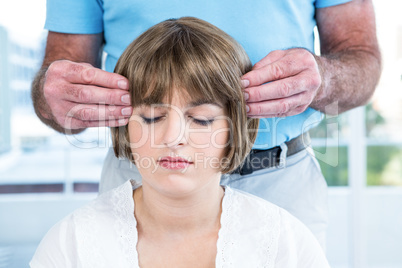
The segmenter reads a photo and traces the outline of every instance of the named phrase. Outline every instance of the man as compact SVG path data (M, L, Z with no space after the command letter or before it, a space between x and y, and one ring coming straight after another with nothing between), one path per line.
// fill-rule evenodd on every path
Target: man
M127 124L132 111L127 91L127 81L124 77L111 73L118 58L127 45L145 29L167 18L186 16L199 17L223 29L243 45L255 65L252 71L241 77L249 116L261 118L259 131L253 152L242 168L233 174L222 178L222 182L264 198L286 209L304 222L324 245L327 219L326 196L326 185L316 160L306 149L308 136L302 134L318 123L323 113L336 114L364 104L370 99L379 78L381 61L376 37L373 5L369 0L265 1L191 1L174 0L170 1L87 0L71 1L49 0L47 4L47 16L46 27L49 31L44 62L33 84L32 95L36 112L43 122L62 133L79 133L88 127L107 126L119 126ZM101 191L117 186L126 179L125 171L136 168L125 161L118 161L110 150L105 162L100 187ZM321 56L313 55L313 29L316 24L320 34ZM102 47L108 54L106 61L106 71L100 70Z

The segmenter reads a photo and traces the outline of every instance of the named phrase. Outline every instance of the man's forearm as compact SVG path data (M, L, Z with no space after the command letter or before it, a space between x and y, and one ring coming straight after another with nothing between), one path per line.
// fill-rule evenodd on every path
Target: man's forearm
M310 107L332 115L344 112L353 108L366 104L371 97L375 89L379 79L381 71L381 58L379 52L371 52L363 50L354 50L335 54L316 57L319 67L322 79L322 84L315 98ZM333 105L336 101L338 105Z
M381 57L377 40L374 8L371 0L354 0L345 4L337 5L325 8L316 9L316 15L317 25L320 36L321 56L316 58L321 76L321 85L317 94L310 106L311 107L326 113L335 114L343 112L367 103L372 95L375 89L379 79L381 71Z

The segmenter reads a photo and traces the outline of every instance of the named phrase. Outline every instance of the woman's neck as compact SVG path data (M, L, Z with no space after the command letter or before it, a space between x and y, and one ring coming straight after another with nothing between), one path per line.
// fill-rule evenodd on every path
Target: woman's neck
M223 189L219 184L219 179L206 185L201 189L183 196L167 196L160 193L145 183L139 188L134 191L133 196L135 204L135 214L137 222L138 231L142 233L154 236L179 236L193 234L195 235L208 233L216 231L220 228L221 205L224 193Z

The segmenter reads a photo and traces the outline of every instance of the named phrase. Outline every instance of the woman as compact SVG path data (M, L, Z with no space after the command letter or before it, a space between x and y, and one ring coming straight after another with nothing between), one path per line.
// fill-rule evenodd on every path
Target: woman
M284 210L259 198L219 185L222 174L231 172L238 167L250 151L258 125L258 119L247 119L240 81L240 77L251 69L251 64L243 49L231 37L207 22L195 18L186 17L162 22L148 30L130 44L117 63L115 71L129 79L133 113L128 126L112 129L112 136L116 156L129 158L137 167L142 177L142 183L130 180L119 187L101 195L88 205L76 211L53 227L42 241L31 263L32 267L307 267L329 267L325 257L318 243L306 227Z

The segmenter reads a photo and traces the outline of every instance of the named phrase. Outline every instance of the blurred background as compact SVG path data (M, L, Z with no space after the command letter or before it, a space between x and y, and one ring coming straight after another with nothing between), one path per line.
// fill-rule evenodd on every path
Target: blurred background
M30 84L41 63L47 33L43 30L46 8L45 0L0 0L0 267L15 268L27 267L37 245L48 229L70 212L96 197L102 164L110 144L108 128L92 128L79 135L69 136L60 135L43 125L35 115L30 96ZM330 222L327 243L327 254L332 267L381 268L402 267L402 59L402 2L374 0L377 22L378 36L383 57L383 73L376 92L370 104L338 116L327 116L323 122L312 131L313 147L329 186Z

